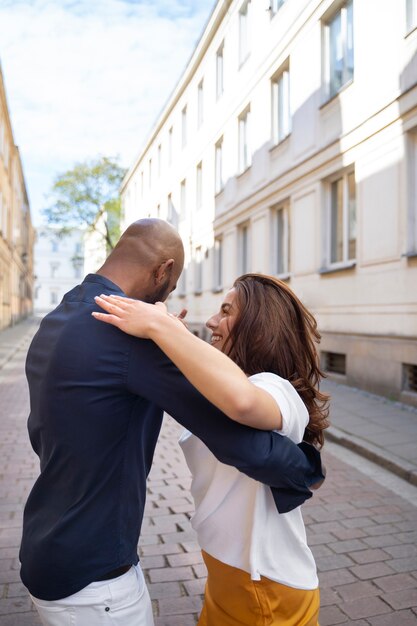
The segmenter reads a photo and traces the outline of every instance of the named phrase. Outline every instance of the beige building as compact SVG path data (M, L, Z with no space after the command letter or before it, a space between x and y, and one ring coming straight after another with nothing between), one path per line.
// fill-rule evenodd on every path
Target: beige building
M186 269L172 301L172 308L188 307L194 328L201 328L237 275L250 271L274 274L287 282L317 317L322 335L321 351L324 367L338 380L417 405L417 0L218 0L193 55L143 149L124 180L122 194L126 223L147 215L164 217L177 225L187 247Z
M14 142L8 109L2 73L0 67L0 329L15 323L32 312L33 302L33 259L34 231L32 226L28 199L19 151Z

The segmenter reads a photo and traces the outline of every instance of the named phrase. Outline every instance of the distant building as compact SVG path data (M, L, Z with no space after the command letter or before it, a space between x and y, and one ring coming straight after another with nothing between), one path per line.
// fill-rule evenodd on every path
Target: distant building
M87 273L94 272L101 266L105 258L105 252L102 240L97 240L96 236L86 233L81 229L75 229L64 235L60 235L57 228L45 226L38 229L35 247L35 271L36 275L34 307L36 313L43 314L55 308L61 301L64 295L83 280Z
M32 225L29 204L21 161L18 148L14 143L2 73L0 68L0 330L18 321L31 313L33 306L33 257L34 231Z
M417 0L255 0L218 0L189 63L151 133L143 151L127 173L121 190L126 223L147 215L165 218L178 227L186 246L186 267L173 298L173 308L189 308L191 327L202 332L204 322L217 307L236 276L251 271L272 274L286 281L316 315L323 338L321 346L322 364L335 379L417 405Z

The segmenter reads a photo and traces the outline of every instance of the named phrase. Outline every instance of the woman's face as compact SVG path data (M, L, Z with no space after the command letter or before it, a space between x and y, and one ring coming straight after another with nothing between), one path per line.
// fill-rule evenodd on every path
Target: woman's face
M233 287L226 295L218 313L214 315L206 322L206 326L212 331L211 344L221 351L225 343L236 320L238 314L237 301L237 294L235 289Z

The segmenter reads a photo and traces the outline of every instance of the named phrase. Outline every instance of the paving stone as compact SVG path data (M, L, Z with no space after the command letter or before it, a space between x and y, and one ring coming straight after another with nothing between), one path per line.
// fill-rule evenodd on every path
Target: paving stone
M367 550L357 551L352 553L351 556L353 560L360 564L372 563L374 562L383 561L389 559L389 555L381 549L365 549Z
M382 600L378 597L372 596L367 597L360 597L351 602L345 602L340 604L340 609L352 619L366 618L388 613L393 613L392 609Z
M405 610L407 611L397 611L393 614L389 614L384 616L374 617L369 618L369 623L373 626L416 626L417 622L417 616L411 611Z
M381 590L377 587L371 582L366 581L362 582L357 582L346 585L336 587L335 589L337 592L345 602L350 602L355 600L358 598L364 598L380 594Z
M317 567L320 572L322 572L344 568L354 564L354 562L348 555L338 554L325 557L321 557L316 559Z
M176 598L182 596L181 586L179 582L173 582L148 583L148 589L152 600L164 598Z
M152 583L159 582L177 581L193 579L195 576L193 570L189 567L178 567L174 568L170 568L152 569L147 571L147 572Z
M185 596L180 598L167 600L161 599L159 602L159 615L171 615L186 614L191 612L196 613L200 612L202 604L200 597L194 596Z
M384 600L395 610L412 608L417 606L417 590L414 588L410 588L408 589L398 590L394 593L388 593L384 595Z
M320 626L336 626L334 625L345 623L348 619L346 614L342 612L338 606L334 605L330 606L324 607L320 610L319 620Z
M372 579L377 578L381 576L385 576L393 573L393 570L384 563L370 563L372 564L361 565L350 568L350 571L356 576L362 580Z
M353 540L340 541L333 543L329 544L329 546L334 552L339 553L348 553L359 550L367 550L367 545L363 541L356 539L351 539Z
M404 589L413 588L417 588L417 580L413 577L408 574L395 574L376 579L375 584L386 592L388 593L393 592Z

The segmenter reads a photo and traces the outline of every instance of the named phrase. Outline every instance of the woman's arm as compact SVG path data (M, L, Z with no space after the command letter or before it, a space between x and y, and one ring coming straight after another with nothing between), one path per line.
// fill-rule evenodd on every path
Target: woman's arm
M96 298L96 302L109 314L94 312L93 316L101 321L112 324L128 334L153 340L174 363L198 391L231 419L246 425L265 430L282 429L282 416L278 405L272 396L265 390L258 388L249 381L243 371L226 355L189 332L178 318L167 313L165 305L161 303L154 305L117 296L102 296Z

